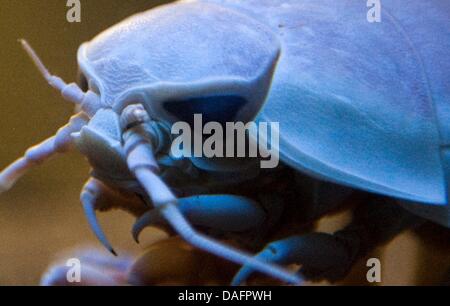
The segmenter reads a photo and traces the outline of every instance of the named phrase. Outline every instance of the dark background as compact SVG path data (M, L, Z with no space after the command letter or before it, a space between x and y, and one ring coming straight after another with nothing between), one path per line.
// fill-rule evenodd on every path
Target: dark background
M75 79L77 69L76 60L77 47L83 42L89 40L98 33L133 13L147 9L168 1L134 0L82 0L82 22L70 24L66 19L66 0L0 0L0 168L4 167L21 155L30 146L50 136L61 126L65 124L72 113L73 108L45 83L16 41L20 38L26 38L36 50L50 70L70 82ZM99 245L89 230L79 202L79 192L88 176L89 166L79 154L71 153L57 158L31 172L19 182L13 190L0 196L0 285L22 284L27 285L37 284L42 273L59 252L84 244ZM391 243L382 255L381 249L373 254L382 258L384 284L399 284L432 283L440 277L445 266L440 265L443 261L443 254L448 254L448 250L431 243L426 243L414 233L408 232ZM117 249L125 248L137 253L140 249L133 242L129 232L134 220L121 211L101 215L101 222L110 240ZM360 262L347 283L365 284L365 262ZM321 229L332 231L343 218L335 218L322 221Z

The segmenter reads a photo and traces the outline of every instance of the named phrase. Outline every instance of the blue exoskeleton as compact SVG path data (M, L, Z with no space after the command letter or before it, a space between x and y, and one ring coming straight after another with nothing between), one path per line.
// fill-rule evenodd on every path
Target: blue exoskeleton
M116 206L124 208L140 216L132 232L136 239L144 227L151 225L169 226L192 245L244 266L233 282L240 284L255 270L291 283L299 283L303 277L281 268L277 264L300 263L305 275L333 278L340 276L370 244L382 241L415 222L417 214L445 226L450 226L448 189L450 164L450 1L383 1L381 23L370 23L367 18L367 7L365 1L303 0L196 0L177 2L136 15L109 29L79 48L78 60L87 88L65 82L50 74L26 42L21 42L50 85L60 91L65 99L77 104L80 112L54 136L33 148L0 175L0 190L7 190L29 169L57 153L67 151L74 145L87 157L93 169L91 178L84 188L81 198L90 225L101 242L114 253L98 223L95 212ZM224 122L280 122L280 157L283 165L273 170L261 170L253 159L205 158L175 158L170 154L171 136L170 126L176 122L189 120L196 113ZM346 195L357 189L394 198L375 198L356 216L353 223L335 235L315 234L299 235L269 244L256 258L221 243L207 235L252 233L252 241L264 241L263 237L296 207L301 207L303 174L316 179L311 187L315 217L338 205Z

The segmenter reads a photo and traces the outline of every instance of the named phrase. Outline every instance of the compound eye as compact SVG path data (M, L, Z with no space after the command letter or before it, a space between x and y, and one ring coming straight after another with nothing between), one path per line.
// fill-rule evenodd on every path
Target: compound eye
M218 122L224 126L226 122L233 122L238 121L239 111L246 105L247 101L245 98L234 95L220 95L216 96L192 98L182 100L168 101L163 106L165 110L179 120L188 123L193 127L194 119L194 115L199 114L203 115L203 122L207 123L210 122Z

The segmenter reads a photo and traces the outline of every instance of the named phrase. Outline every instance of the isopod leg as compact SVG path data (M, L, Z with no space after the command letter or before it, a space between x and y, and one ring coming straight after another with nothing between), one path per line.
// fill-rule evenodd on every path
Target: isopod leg
M192 245L200 249L216 255L232 262L242 265L248 265L261 272L289 283L299 284L301 280L298 276L293 274L286 270L275 265L254 258L246 253L216 241L197 232L186 219L177 206L178 200L170 189L155 172L158 172L158 166L154 156L154 150L151 141L141 127L143 123L148 122L149 116L142 105L130 105L123 112L121 116L121 123L124 130L123 136L128 166L163 217L183 239Z
M146 209L146 208L142 201L132 194L128 194L125 196L113 190L101 182L91 177L83 187L80 198L86 217L91 228L95 235L105 248L109 250L113 255L117 255L109 242L98 221L97 215L96 211L105 211L114 208L121 208L131 213L136 216L142 215Z
M98 180L91 177L87 182L83 188L80 198L86 217L91 228L97 238L112 254L117 255L106 237L99 223L96 212L99 211L106 211L115 208L119 208L128 212L137 217L141 216L148 209L139 197L133 194L125 191L121 192L117 190L112 189Z
M229 246L225 245L197 232L185 218L176 205L177 201L175 197L167 186L162 182L160 178L156 175L148 168L139 168L134 171L137 178L151 198L153 202L163 217L183 239L192 245L200 249L216 255L232 262L243 265L247 265L258 271L279 279L288 283L298 284L302 281L298 276L291 273L284 269L252 257L246 253ZM159 201L162 199L171 201Z
M200 196L195 196L179 199L177 206L181 213L186 216L190 223L195 226L200 226L225 232L243 232L254 229L261 225L266 220L266 215L263 209L255 202L249 199L243 197L228 195L204 195ZM132 231L134 239L138 240L139 235L145 227L164 224L165 221L157 210L151 210L138 219Z
M84 187L80 197L84 210L87 220L92 230L95 235L105 248L109 250L113 255L117 256L117 254L114 250L103 231L100 225L96 214L96 210L102 205L101 201L105 198L101 196L105 193L104 187L101 183L94 179L90 179Z
M0 193L8 190L25 174L34 167L44 162L53 156L58 153L64 153L70 149L72 142L71 134L77 132L87 123L87 119L85 115L80 113L71 118L69 123L58 131L57 134L38 145L31 148L26 152L24 156L13 163L0 173Z
M270 243L255 257L263 260L279 264L301 264L310 268L315 267L318 271L322 270L325 271L334 267L339 266L349 260L346 250L337 238L332 235L317 233L301 236L295 236L282 240ZM248 266L243 266L232 281L232 285L237 286L242 284L256 271L252 268Z
M271 243L260 253L255 257L268 261L281 264L301 264L301 274L309 279L327 279L331 281L336 281L345 277L354 262L366 255L369 251L393 238L403 230L415 225L419 225L424 221L400 207L395 201L382 198L373 198L356 209L353 220L350 225L334 234L314 233L306 235L293 237ZM248 266L244 266L233 279L233 285L239 285L246 281L255 270Z

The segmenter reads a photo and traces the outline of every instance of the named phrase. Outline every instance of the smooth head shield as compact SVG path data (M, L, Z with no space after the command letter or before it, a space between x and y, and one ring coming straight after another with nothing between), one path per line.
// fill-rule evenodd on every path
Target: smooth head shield
M78 55L79 65L91 84L99 90L103 103L112 106L119 114L128 104L141 103L153 118L160 120L178 121L177 113L168 106L171 102L190 101L196 98L223 96L240 97L244 101L232 119L246 122L255 118L264 103L281 48L278 38L266 26L240 13L213 4L187 3L165 6L134 16L105 31L90 42L81 46ZM226 102L222 107L222 113L227 113ZM217 108L217 104L212 102L212 108ZM209 108L202 108L206 113Z

